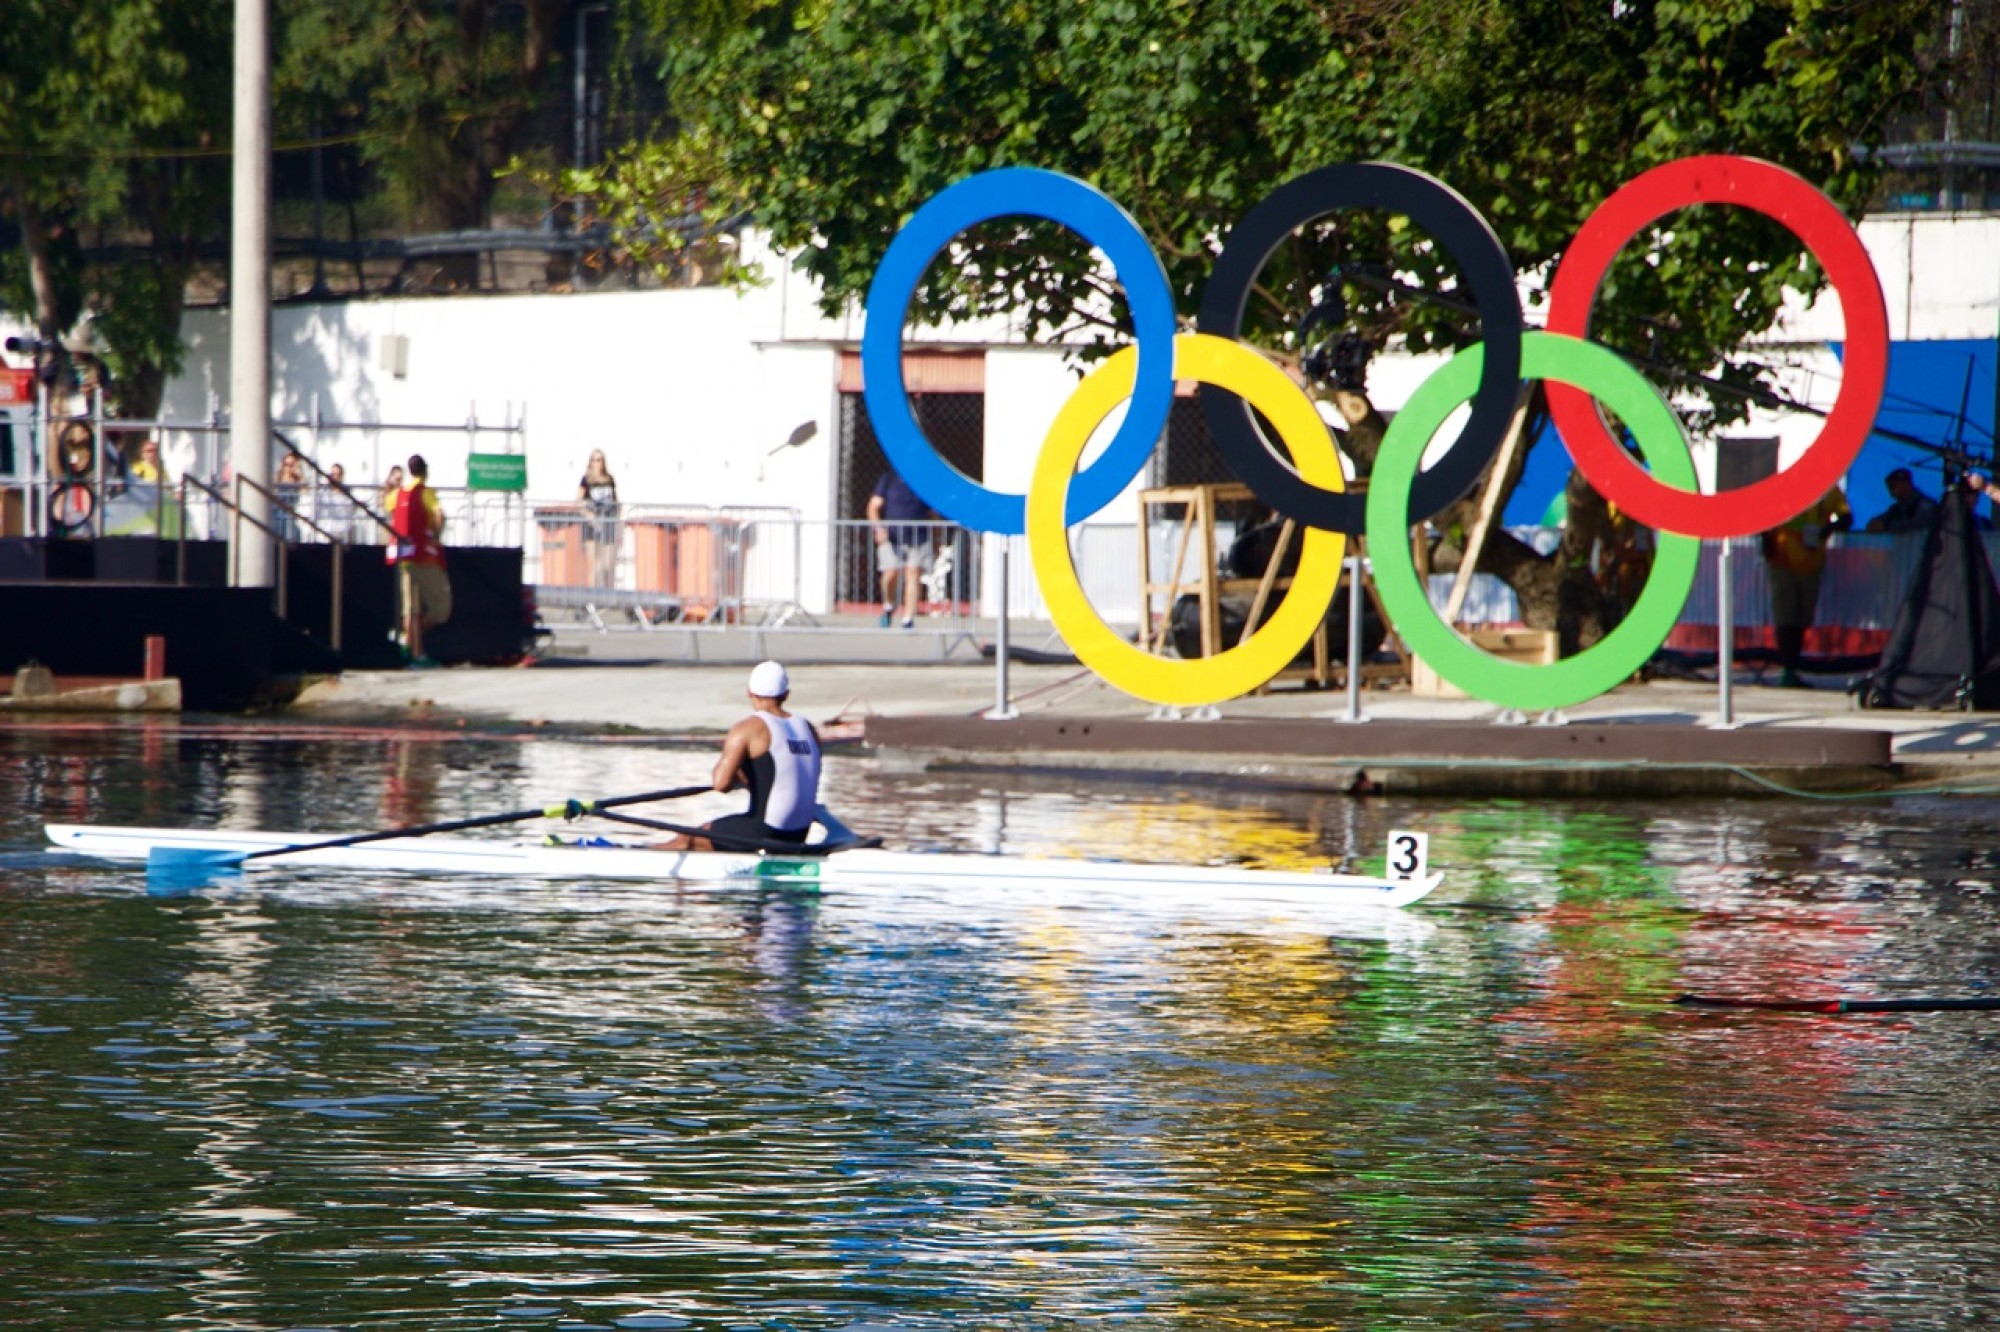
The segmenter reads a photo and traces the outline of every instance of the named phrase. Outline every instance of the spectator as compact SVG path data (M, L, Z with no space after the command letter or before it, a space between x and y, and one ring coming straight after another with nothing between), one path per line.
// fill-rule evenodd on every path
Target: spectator
M408 458L409 479L397 494L390 519L395 539L387 551L386 562L397 566L404 649L410 666L421 669L437 665L425 652L424 631L450 619L451 593L441 536L445 520L436 496L427 485L428 464L420 454Z
M1927 531L1936 517L1937 502L1914 486L1912 472L1905 468L1897 468L1886 475L1884 484L1893 501L1888 509L1869 520L1864 530L1869 533L1895 534Z
M607 588L613 585L620 537L618 519L620 509L615 479L609 471L603 450L592 450L579 485L578 498L588 509L583 535L591 569L592 587Z
M385 518L392 517L397 499L401 491L404 479L403 468L399 465L392 465L385 477L378 500L378 509ZM393 531L385 531L385 539L393 543L394 537Z
M1805 636L1813 622L1827 543L1833 533L1851 526L1851 511L1837 483L1826 495L1782 525L1763 534L1762 544L1770 589L1773 627L1780 669L1779 687L1806 688L1799 674Z
M275 497L278 507L274 515L280 539L289 544L298 540L298 526L295 515L303 493L305 482L305 470L302 458L295 452L288 451L281 460L275 480Z
M344 466L335 462L329 469L327 475L328 485L316 493L315 521L330 539L346 544L353 544L357 512L356 501L345 485Z
M936 519L931 510L892 469L879 480L867 504L866 516L872 524L884 606L878 623L887 628L898 609L900 588L901 627L909 629L913 625L921 584L921 570L930 560L930 528L926 525Z
M128 465L128 476L132 482L147 484L159 484L164 478L158 440L148 436L140 441L135 459Z
M1607 520L1599 551L1596 582L1604 597L1603 613L1607 630L1622 622L1636 604L1650 574L1656 552L1653 529L1635 521L1616 505L1606 503Z

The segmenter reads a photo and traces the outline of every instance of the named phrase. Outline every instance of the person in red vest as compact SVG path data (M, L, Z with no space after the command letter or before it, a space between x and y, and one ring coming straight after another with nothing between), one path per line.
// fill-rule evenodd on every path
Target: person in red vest
M451 613L451 593L442 541L444 518L439 501L427 484L428 466L421 454L408 458L408 477L395 497L391 519L393 538L386 552L387 563L397 566L404 648L410 666L421 669L436 666L424 651L424 630L446 621Z

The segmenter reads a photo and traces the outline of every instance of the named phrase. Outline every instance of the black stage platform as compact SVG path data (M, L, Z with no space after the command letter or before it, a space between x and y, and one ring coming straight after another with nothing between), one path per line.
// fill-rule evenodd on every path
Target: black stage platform
M378 546L343 548L339 648L334 648L333 547L300 545L289 549L285 615L278 615L275 589L227 588L227 547L218 541L178 543L145 536L94 540L0 539L0 674L35 660L60 675L137 677L142 673L144 640L154 634L166 638L166 673L181 680L186 707L197 710L235 710L285 698L302 676L348 669L395 668L403 663L390 635L395 613L394 582ZM454 617L428 634L426 648L442 664L497 664L519 660L532 646L532 611L523 595L521 550L513 548L455 547L446 551L453 584Z

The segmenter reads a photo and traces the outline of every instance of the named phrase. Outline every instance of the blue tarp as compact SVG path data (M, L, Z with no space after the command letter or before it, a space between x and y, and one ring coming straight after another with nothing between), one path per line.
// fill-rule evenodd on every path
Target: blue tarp
M1990 459L1993 454L1996 342L1990 339L1895 342L1891 347L1888 381L1876 428ZM1882 479L1894 468L1909 467L1919 488L1936 498L1942 486L1942 460L1925 449L1878 433L1871 437L1848 473L1846 489L1859 526L1890 504ZM1537 524L1566 484L1572 464L1553 430L1545 429L1532 444L1523 476L1502 517L1507 525Z

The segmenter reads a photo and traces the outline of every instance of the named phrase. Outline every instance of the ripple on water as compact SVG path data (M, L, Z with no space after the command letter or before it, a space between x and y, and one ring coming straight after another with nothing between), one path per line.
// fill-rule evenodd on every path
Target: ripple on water
M369 1328L1491 1326L1538 1321L1585 1327L1969 1326L2000 1312L1990 1206L1996 1138L1979 1070L2000 1038L1993 1015L1840 1019L1674 1010L1673 993L1971 993L1995 980L1995 947L1991 802L1425 803L1102 784L1077 792L1029 779L885 778L850 758L829 764L837 799L889 840L1011 852L1365 863L1392 825L1427 827L1448 886L1418 913L1329 933L934 894L662 893L644 887L260 873L218 893L147 900L124 873L30 853L37 818L328 826L327 790L354 827L531 805L559 790L643 789L699 778L699 752L587 745L72 741L0 736L0 1101L0 1249L11 1278L10 1327L202 1325Z

